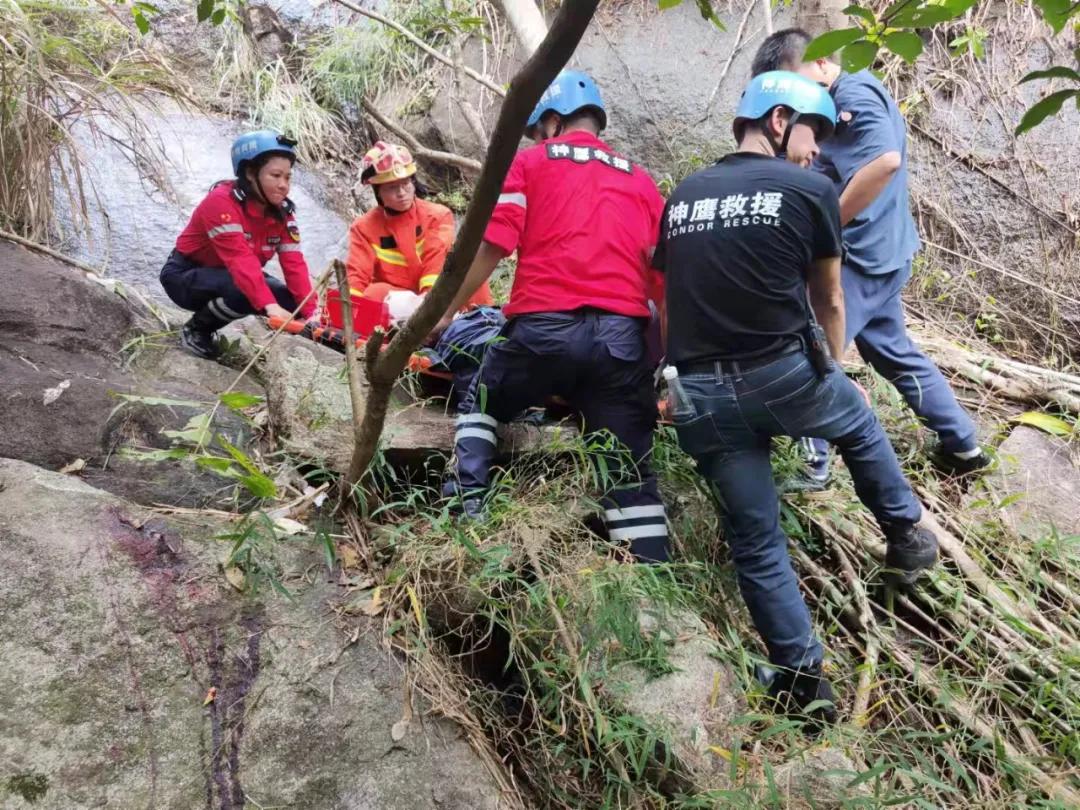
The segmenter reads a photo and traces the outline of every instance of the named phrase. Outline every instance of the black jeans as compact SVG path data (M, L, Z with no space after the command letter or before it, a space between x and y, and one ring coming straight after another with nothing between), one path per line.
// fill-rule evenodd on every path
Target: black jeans
M626 541L639 560L666 561L668 530L655 476L648 462L657 415L651 372L645 357L645 320L594 310L580 310L571 312L531 313L515 317L503 328L502 339L491 344L460 412L455 439L457 478L448 483L447 492L478 493L486 489L497 448L496 425L553 394L561 396L580 412L587 437L610 433L619 445L609 451L601 438L592 457L607 469L609 485L602 495L605 523L612 540Z
M174 249L160 272L159 279L169 298L179 307L199 314L205 321L208 328L216 329L234 320L258 313L238 287L227 269L200 266ZM279 305L290 312L296 308L296 300L282 281L264 273L265 280Z

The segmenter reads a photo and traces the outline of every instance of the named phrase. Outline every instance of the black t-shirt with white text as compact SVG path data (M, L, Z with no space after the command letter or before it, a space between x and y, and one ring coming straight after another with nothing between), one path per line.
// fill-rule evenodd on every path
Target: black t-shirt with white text
M728 155L715 164L690 176L675 189L664 210L653 265L666 274L666 299L668 318L667 361L674 364L719 359L745 359L767 355L807 332L808 315L805 273L814 261L842 255L837 191L826 177L779 158L742 152Z

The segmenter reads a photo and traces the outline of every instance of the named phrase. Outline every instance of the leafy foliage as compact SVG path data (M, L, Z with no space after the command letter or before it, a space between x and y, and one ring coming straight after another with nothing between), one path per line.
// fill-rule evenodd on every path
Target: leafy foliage
M871 67L882 48L911 63L923 52L923 43L920 32L962 17L976 4L977 0L897 0L878 14L868 7L854 4L844 9L844 13L856 18L857 26L825 32L809 43L804 57L808 60L822 58L841 50L841 62L846 71L852 72ZM1080 73L1069 67L1055 66L1045 70L1034 71L1023 78L1021 83L1037 79L1062 79L1073 83L1074 87L1051 93L1031 107L1023 116L1015 131L1018 136L1059 112L1067 101L1074 100L1080 110ZM1080 4L1071 0L1032 0L1042 13L1044 21L1058 34L1064 29L1069 20L1080 15ZM976 58L984 58L987 31L968 25L962 35L954 38L949 44L955 55L970 53ZM1080 67L1080 48L1075 54Z
M190 461L200 468L236 481L255 497L261 499L270 499L277 496L277 488L272 479L264 473L249 455L229 441L227 437L213 430L213 416L216 410L215 406L207 410L198 410L181 430L163 430L162 434L172 442L172 447L162 450L129 450L125 453L134 458L153 461L169 460ZM154 407L193 409L207 408L207 403L158 397L121 394L124 404L136 403ZM263 398L240 392L222 394L219 404L241 415L245 409L260 405Z
M80 126L89 130L112 129L110 136L130 145L129 154L143 172L164 162L139 120L137 104L152 104L140 91L150 90L181 96L180 85L164 62L140 48L137 39L112 17L98 13L92 0L73 0L69 2L0 0L0 228L45 241L55 223L54 205L58 198L66 197L72 211L85 216L87 191L74 132ZM132 6L140 30L150 10L147 3Z

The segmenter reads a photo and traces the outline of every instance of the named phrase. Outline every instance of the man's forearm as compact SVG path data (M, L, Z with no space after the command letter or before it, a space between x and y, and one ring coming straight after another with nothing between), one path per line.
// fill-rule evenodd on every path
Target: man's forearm
M844 352L845 318L844 297L842 291L837 290L826 296L817 296L811 295L811 303L815 316L825 333L830 353L837 362L841 360Z
M506 254L498 247L486 241L482 241L481 245L453 302L446 315L452 315L463 308L481 286L490 276L499 262Z
M842 226L846 226L878 197L899 169L901 164L901 154L893 151L884 153L857 171L846 186L840 196L840 218Z

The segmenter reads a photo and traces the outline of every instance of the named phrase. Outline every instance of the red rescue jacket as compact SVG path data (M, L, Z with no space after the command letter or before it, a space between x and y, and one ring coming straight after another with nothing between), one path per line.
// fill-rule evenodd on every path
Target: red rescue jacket
M609 146L589 132L574 131L519 152L513 162L483 239L509 253L518 250L518 261L509 304L503 309L509 317L531 312L569 311L587 306L634 317L649 317L648 299L662 296L662 276L651 269L651 257L657 240L664 201L651 177L641 168L613 152Z
M290 210L282 221L271 215L260 201L245 197L233 181L224 181L215 185L194 211L188 224L177 239L176 250L201 266L222 268L230 274L237 286L256 310L261 311L269 304L277 302L263 277L263 267L276 253L288 289L298 303L311 292L311 281L307 265L301 250L299 229ZM317 306L316 297L312 294L299 313L306 318L311 317Z

